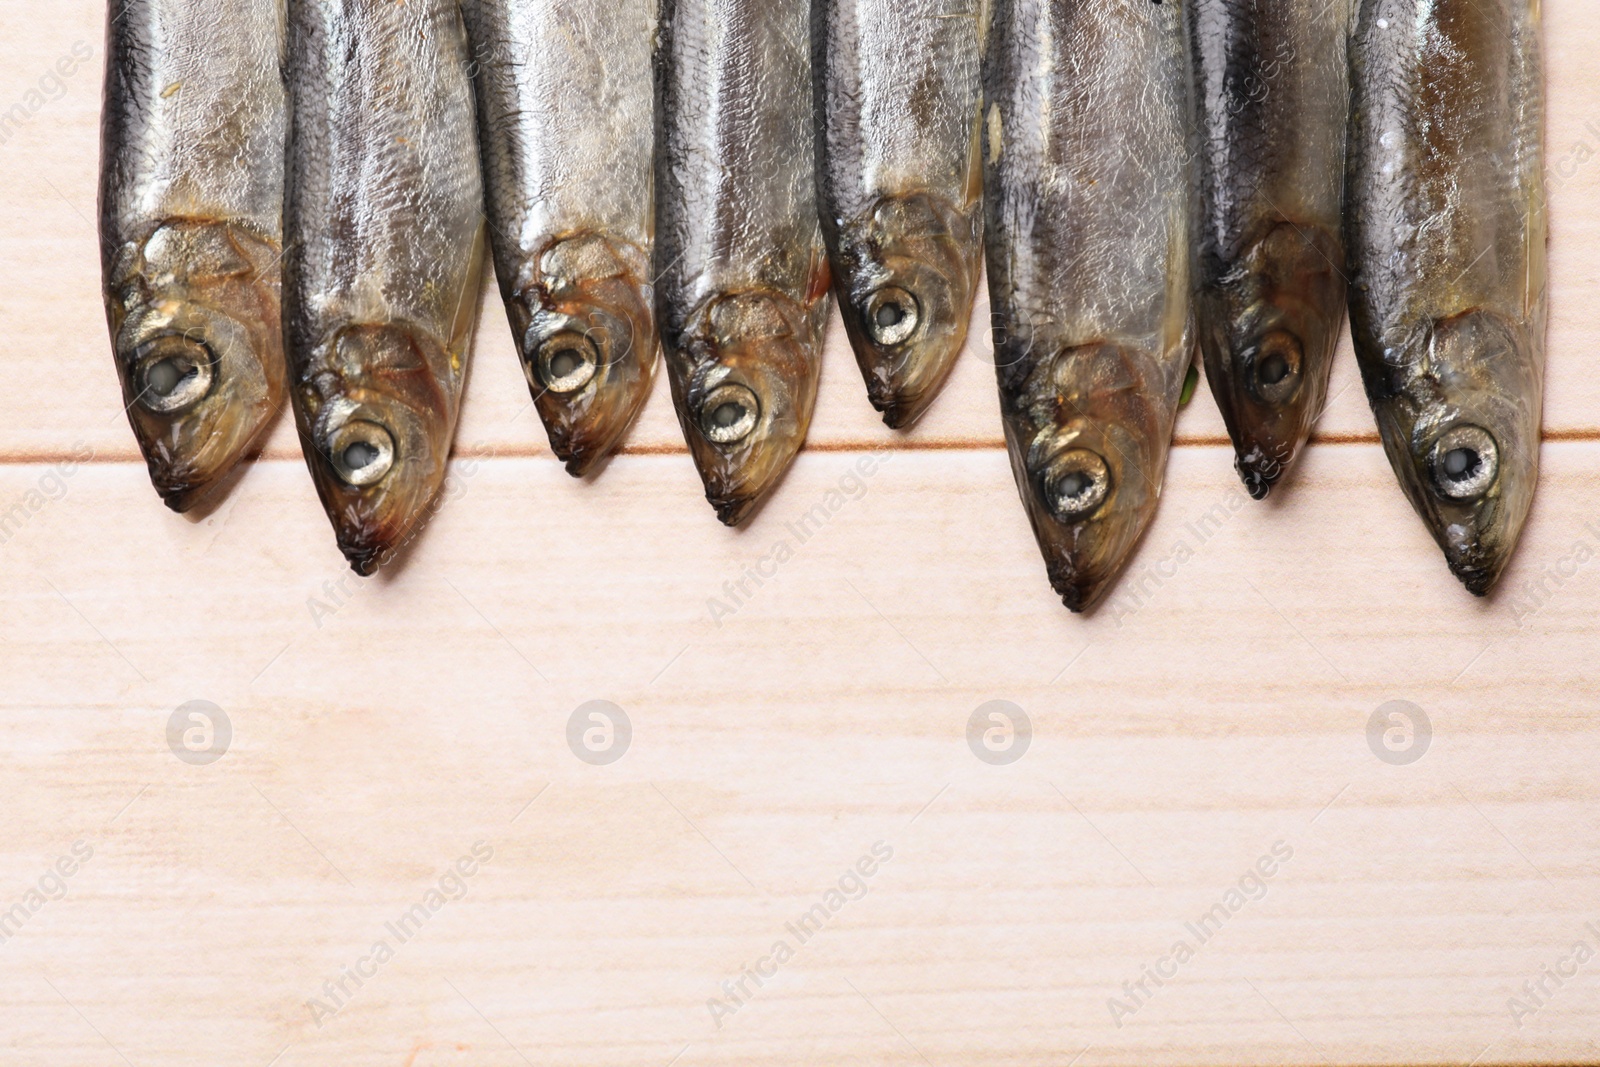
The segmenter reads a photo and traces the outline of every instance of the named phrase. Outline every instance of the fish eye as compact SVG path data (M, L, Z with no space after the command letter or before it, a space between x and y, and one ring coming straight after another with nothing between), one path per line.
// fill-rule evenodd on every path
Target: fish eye
M336 474L349 485L360 488L372 485L382 480L394 466L394 439L386 428L374 422L363 420L352 420L339 427L331 436L328 452Z
M1088 449L1074 449L1060 455L1053 460L1043 479L1047 506L1059 521L1070 523L1086 519L1107 499L1111 485L1110 471L1102 457Z
M209 394L215 382L215 356L205 343L180 335L166 335L141 345L136 353L136 370L134 378L138 388L137 403L150 412L163 415L176 415L192 407Z
M1257 346L1252 360L1254 371L1253 377L1255 394L1263 401L1270 404L1287 402L1297 390L1301 379L1302 354L1300 344L1296 338L1284 331L1273 331L1261 339Z
M888 286L870 293L865 303L862 316L866 330L875 343L882 346L898 345L910 339L917 329L920 319L920 305L912 294L900 287Z
M537 375L544 388L553 393L566 394L579 390L594 377L599 363L598 353L594 344L587 336L576 332L566 331L551 336L540 343L536 357Z
M731 444L744 439L755 429L760 413L760 403L755 393L744 385L729 383L713 389L701 404L699 421L702 432L710 441L720 444Z
M1494 484L1498 471L1498 448L1493 436L1479 426L1462 424L1451 428L1438 438L1431 452L1430 462L1434 489L1444 497L1455 500L1470 500L1479 497Z

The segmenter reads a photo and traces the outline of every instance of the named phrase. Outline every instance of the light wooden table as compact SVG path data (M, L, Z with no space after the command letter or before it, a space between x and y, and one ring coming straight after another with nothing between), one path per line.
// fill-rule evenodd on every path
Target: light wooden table
M1494 600L1464 594L1393 483L1346 349L1316 446L1268 504L1244 499L1205 390L1184 413L1162 510L1112 605L1088 619L1070 617L1050 593L1001 452L991 368L975 346L923 426L899 436L877 423L840 337L834 337L811 447L749 530L722 530L703 501L663 388L622 456L591 483L569 480L545 450L498 310L487 298L449 502L397 572L361 583L344 570L286 425L217 510L189 521L158 505L122 418L98 300L94 212L102 4L0 0L0 101L24 108L0 149L1 513L21 501L28 516L0 548L0 1060L26 1065L633 1065L1455 1063L1600 1059L1600 958L1553 982L1578 941L1600 952L1600 622L1599 263L1600 83L1600 8L1573 0L1548 5L1554 290L1544 477L1522 547ZM226 756L206 766L176 759L166 732L176 708L196 699L224 708L233 735ZM968 748L968 716L993 699L1025 708L1033 741L1020 761L994 766ZM592 699L626 709L632 741L615 763L591 766L568 749L568 719ZM1432 744L1408 766L1378 760L1368 742L1368 718L1391 699L1425 709ZM818 532L737 605L726 592L834 488L861 485ZM81 40L95 57L57 92L39 80ZM872 475L848 481L861 459L882 451Z

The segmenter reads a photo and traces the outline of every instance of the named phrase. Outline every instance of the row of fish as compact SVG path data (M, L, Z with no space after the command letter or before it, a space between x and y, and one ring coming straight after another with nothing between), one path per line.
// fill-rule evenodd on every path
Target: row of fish
M915 423L936 395L965 342L981 264L987 263L1003 421L1015 477L1057 593L1076 611L1105 594L1155 512L1184 381L1198 348L1251 495L1264 497L1304 446L1322 406L1347 304L1364 381L1391 464L1456 574L1477 594L1492 586L1516 542L1537 478L1545 307L1538 0L667 0L240 0L121 0L111 8L100 205L106 304L130 419L162 498L181 511L216 489L289 399L316 486L351 565L368 574L416 527L440 487L457 420L486 239L532 396L557 454L579 476L618 446L649 391L661 349L684 435L718 517L737 524L769 493L802 445L813 411L832 288L873 404L894 427Z

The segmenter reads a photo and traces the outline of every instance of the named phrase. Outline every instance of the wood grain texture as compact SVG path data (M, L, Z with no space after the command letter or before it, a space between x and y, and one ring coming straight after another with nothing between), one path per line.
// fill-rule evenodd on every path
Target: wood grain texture
M623 455L594 480L574 482L544 450L498 309L488 307L446 504L401 560L370 581L348 575L286 430L209 515L181 519L158 505L121 420L97 296L92 200L99 70L84 69L0 146L7 385L0 413L0 762L0 1050L23 1065L372 1065L949 1065L1546 1063L1600 1060L1600 956L1516 1020L1508 1003L1582 942L1600 948L1600 734L1595 717L1600 547L1600 387L1590 373L1599 167L1552 180L1556 290L1544 476L1521 549L1493 600L1473 601L1453 580L1396 487L1355 384L1327 412L1321 442L1266 505L1245 499L1204 392L1185 413L1161 511L1113 599L1089 619L1070 617L1051 596L998 442L991 370L974 350L923 426L907 437L881 428L839 343L831 350L813 443L769 504L743 532L716 525L660 395ZM1600 151L1600 82L1582 72L1600 41L1600 10L1563 2L1546 8L1552 79L1551 166L1582 140ZM0 100L19 100L78 39L100 46L101 4L62 0L47 19L19 0L0 0ZM167 746L168 719L191 699L219 704L234 728L230 751L209 767L182 763ZM989 700L1015 701L1032 719L1032 744L1017 763L994 767L968 748L968 717ZM617 763L591 767L567 747L568 717L597 698L627 709L633 740ZM1423 707L1433 726L1427 754L1406 767L1378 760L1366 735L1373 711L1395 698ZM894 853L803 945L788 928L880 842ZM403 944L389 929L481 840L494 852ZM1293 854L1203 942L1189 930L1279 844ZM1183 938L1194 954L1117 1023L1109 1005ZM726 989L782 940L796 953L734 1010ZM346 975L382 940L394 950L358 987ZM49 873L81 841L93 854L66 878ZM1334 390L1356 375L1346 352Z

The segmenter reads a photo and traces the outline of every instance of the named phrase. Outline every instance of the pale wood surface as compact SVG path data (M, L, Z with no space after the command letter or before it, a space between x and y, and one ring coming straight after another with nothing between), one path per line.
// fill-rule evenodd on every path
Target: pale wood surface
M1600 388L1593 376L1597 166L1553 182L1555 286L1544 479L1522 547L1494 600L1462 593L1393 484L1358 384L1340 394L1302 466L1265 506L1243 499L1205 393L1185 413L1161 512L1112 604L1088 619L1070 617L1051 596L998 444L991 372L976 346L926 423L907 438L881 428L836 338L811 449L748 530L722 530L704 503L664 395L656 396L626 454L589 483L569 480L543 448L497 307L486 308L450 500L401 565L366 583L348 577L286 431L209 516L181 519L158 506L122 421L97 298L93 213L101 4L0 0L0 100L18 100L76 40L93 42L97 59L0 149L7 388L0 400L0 513L21 502L31 516L0 548L0 914L82 840L94 856L0 948L0 1051L19 1065L500 1065L1119 1064L1571 1062L1600 1059L1600 959L1592 960L1518 1027L1506 1003L1581 940L1600 946L1600 738L1595 720L1600 582ZM1600 80L1582 73L1600 43L1600 10L1568 1L1547 7L1554 165L1581 140L1600 151ZM894 857L745 1007L716 1026L706 1005L879 840ZM1119 1029L1106 1006L1280 840L1294 858ZM480 839L495 856L322 1027L306 1007ZM1016 701L1033 718L1033 747L1013 766L988 766L968 751L967 716L991 699ZM1367 717L1389 699L1412 700L1432 717L1433 747L1413 766L1385 765L1367 748ZM192 698L226 708L236 736L220 763L190 767L167 749L167 717ZM610 767L580 763L564 740L568 714L592 698L628 709L633 746ZM875 450L891 455L804 545L788 529ZM707 603L787 538L795 552L737 612L715 620ZM94 460L59 470L80 440ZM1334 390L1356 379L1346 352Z

